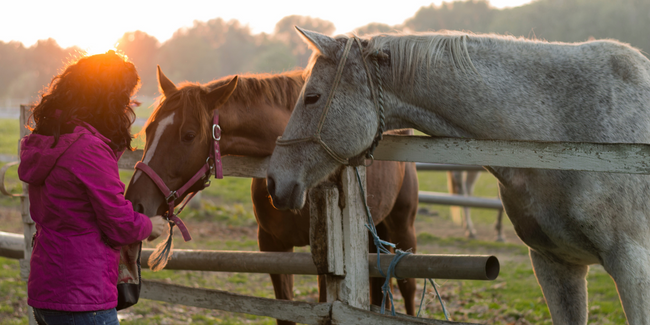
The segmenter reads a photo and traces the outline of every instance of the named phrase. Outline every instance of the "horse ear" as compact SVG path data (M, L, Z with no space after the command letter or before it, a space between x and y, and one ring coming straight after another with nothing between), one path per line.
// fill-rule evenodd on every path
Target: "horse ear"
M167 97L178 90L174 83L165 76L161 69L159 65L157 65L157 77L159 85L159 87L164 96Z
M234 91L237 85L238 80L238 76L234 76L228 83L217 88L213 90L207 94L207 101L209 104L208 108L210 111L218 108L222 106L227 101Z
M308 45L310 49L320 52L322 56L332 59L334 59L337 53L341 46L335 39L326 35L320 33L299 28L298 26L294 26L301 37Z

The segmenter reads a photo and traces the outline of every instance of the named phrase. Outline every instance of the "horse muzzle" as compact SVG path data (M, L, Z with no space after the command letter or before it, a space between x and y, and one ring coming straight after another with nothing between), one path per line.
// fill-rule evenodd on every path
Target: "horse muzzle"
M272 203L275 208L279 210L301 209L305 205L306 190L305 186L295 181L284 182L275 180L277 179L272 175L267 176L267 187L272 200Z

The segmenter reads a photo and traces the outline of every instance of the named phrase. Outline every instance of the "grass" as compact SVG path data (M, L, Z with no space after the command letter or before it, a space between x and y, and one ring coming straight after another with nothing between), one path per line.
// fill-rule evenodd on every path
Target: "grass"
M17 155L18 142L19 138L19 124L18 120L12 119L0 119L0 154L9 155Z
M470 242L463 238L443 238L420 232L418 236L419 253L442 253L441 250L457 253L470 253L493 254L499 257L506 255L510 257L507 261L502 261L499 277L494 281L474 281L438 280L439 290L454 321L473 322L486 322L490 324L551 324L549 312L544 302L542 293L535 279L531 265L527 258L527 249L522 245L475 240ZM590 308L589 317L590 324L625 324L624 316L613 281L601 266L592 266L588 275L589 304ZM430 287L425 301L427 314L433 318L444 319L444 313ZM427 251L432 245L436 251Z
M550 317L527 256L527 248L511 236L508 243L498 243L487 240L467 240L460 235L450 236L446 229L459 229L453 224L449 206L424 205L436 214L419 215L416 221L418 253L493 254L501 260L501 272L496 281L472 281L438 280L439 289L453 321L478 322L492 324L550 324ZM192 249L244 250L257 251L256 227L250 196L250 178L226 178L215 182L204 191L200 210L185 209L182 216L193 233L194 241L185 243L176 231L175 248ZM122 324L174 324L183 323L204 324L275 324L274 319L175 305L142 299L136 306L121 312ZM152 272L143 269L143 277L195 287L214 288L243 294L272 298L273 293L269 275L207 272L169 271ZM588 277L589 288L590 324L625 324L624 315L612 280L601 266L591 267ZM0 258L0 324L27 324L26 311L26 285L20 278L18 261ZM18 127L16 120L0 120L0 154L16 154ZM313 302L317 301L316 277L296 275L294 279L294 293L297 300ZM14 214L10 217L2 214L19 209L19 200L2 197L0 201L0 221L3 225L2 229L21 229L21 221ZM420 190L446 192L446 176L444 172L419 172ZM484 172L475 187L475 196L497 197L496 179ZM472 217L476 226L484 231L490 231L495 219L495 211L487 209L472 209ZM425 317L444 319L443 312L430 286L425 296L423 311ZM9 170L5 184L14 192L21 191L15 167ZM133 171L120 171L121 180L127 184ZM403 302L400 295L396 295L396 307L403 312ZM140 107L137 114L148 114L152 108ZM503 227L512 233L512 226L506 217ZM418 280L417 303L421 296L422 280ZM155 247L155 243L145 243L146 247ZM296 251L309 251L306 247Z

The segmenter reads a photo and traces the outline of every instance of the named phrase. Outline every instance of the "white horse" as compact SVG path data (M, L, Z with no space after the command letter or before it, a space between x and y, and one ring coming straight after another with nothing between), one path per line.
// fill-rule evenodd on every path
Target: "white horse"
M360 40L345 36L333 38L314 32L300 31L314 52L310 62L308 79L287 127L272 156L268 172L269 191L276 207L298 209L304 204L306 190L351 158L362 154L371 146L381 124L375 102L379 81L383 81L386 129L414 128L433 136L497 139L623 143L650 143L650 61L634 48L615 41L594 41L575 44L553 43L492 35L471 35L451 32L410 35L377 35ZM629 324L650 324L650 176L636 175L492 167L487 170L498 178L502 201L519 237L530 247L530 259L555 324L587 324L587 272L590 264L602 264L616 283ZM378 61L378 72L365 67L364 57L371 68L375 57ZM337 66L345 61L336 83Z

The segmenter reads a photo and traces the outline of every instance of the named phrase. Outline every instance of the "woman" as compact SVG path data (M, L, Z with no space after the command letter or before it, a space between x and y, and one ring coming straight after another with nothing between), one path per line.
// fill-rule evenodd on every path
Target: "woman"
M60 75L54 77L48 89L34 108L31 116L35 125L33 133L22 140L19 173L20 179L29 184L30 210L36 226L28 287L28 304L33 307L38 324L119 324L116 314L118 269L121 246L148 239L152 240L160 236L167 223L160 215L150 218L133 210L131 203L123 198L124 185L119 178L117 162L124 149L132 149L130 127L135 118L130 99L139 86L139 78L134 65L113 51L102 54L84 57L66 67Z

